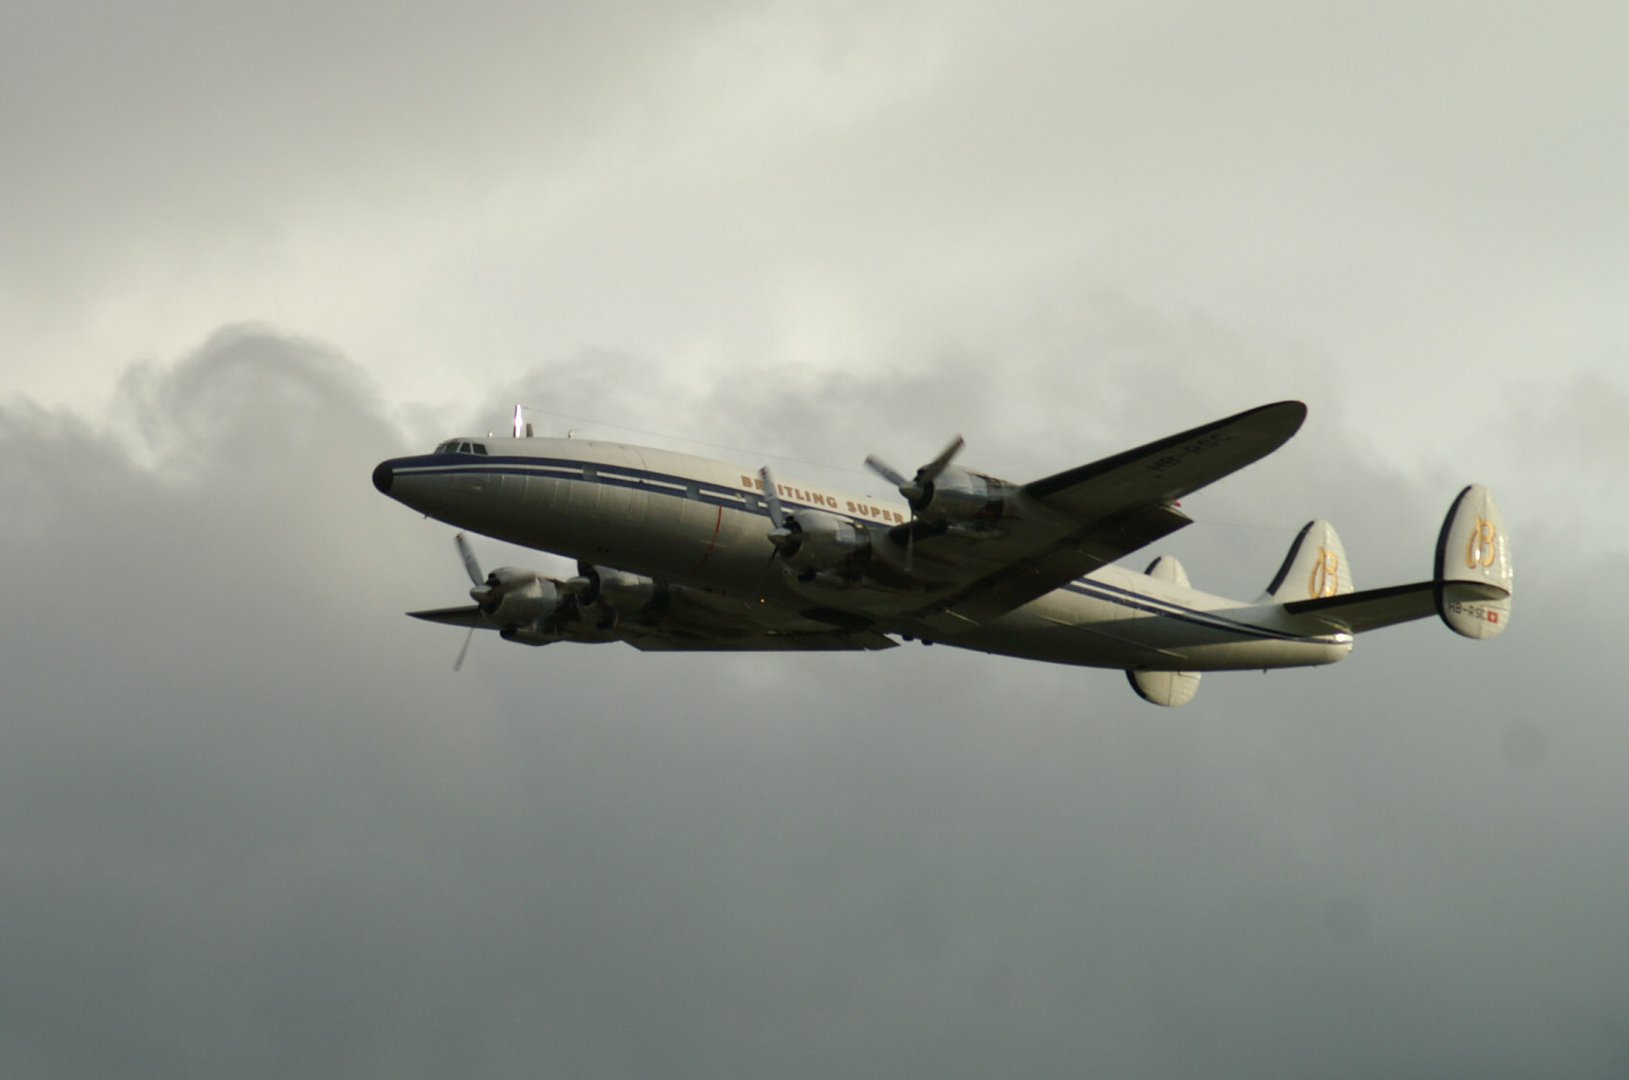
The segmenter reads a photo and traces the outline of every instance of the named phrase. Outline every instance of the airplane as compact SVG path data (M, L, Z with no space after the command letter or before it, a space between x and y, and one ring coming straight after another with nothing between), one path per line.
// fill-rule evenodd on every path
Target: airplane
M1194 699L1203 672L1324 665L1346 658L1358 633L1435 615L1461 636L1485 641L1509 626L1513 589L1510 545L1500 513L1487 487L1470 483L1453 499L1438 535L1432 577L1409 584L1357 591L1342 543L1330 523L1316 519L1301 529L1261 598L1244 602L1196 590L1178 559L1160 554L1141 573L1117 562L1191 523L1178 500L1278 449L1301 427L1308 409L1296 400L1261 406L1027 483L1010 482L952 464L964 445L959 436L909 477L872 456L865 464L895 487L904 503L778 480L770 472L656 448L574 438L535 437L517 406L512 437L462 436L443 441L432 453L384 460L371 474L378 491L450 526L577 560L577 574L563 580L513 566L483 574L463 532L454 538L472 584L471 605L409 612L415 618L467 628L496 630L506 640L532 646L622 641L642 651L879 650L917 641L1056 663L1123 670L1138 696L1160 706L1180 706Z

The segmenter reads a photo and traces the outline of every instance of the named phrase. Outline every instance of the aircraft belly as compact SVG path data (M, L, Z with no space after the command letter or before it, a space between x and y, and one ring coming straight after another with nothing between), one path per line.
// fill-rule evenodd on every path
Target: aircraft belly
M1138 609L1136 598L1128 597L1122 602L1059 589L967 633L941 639L942 643L994 653L1083 666L1185 671L1256 669L1315 665L1339 661L1350 649L1350 642L1292 636L1230 618L1224 612L1195 609L1155 611Z

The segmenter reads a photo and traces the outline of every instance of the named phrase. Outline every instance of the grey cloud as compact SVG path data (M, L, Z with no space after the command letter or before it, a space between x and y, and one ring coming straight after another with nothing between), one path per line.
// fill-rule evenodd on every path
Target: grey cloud
M1382 435L1354 424L1345 394L1351 377L1334 361L1294 341L1194 315L1175 316L1108 294L1049 304L1001 338L973 336L920 343L910 353L860 356L843 372L776 364L722 378L679 377L657 360L632 353L586 352L534 369L482 405L483 416L504 418L515 400L541 404L535 420L542 434L579 427L592 436L644 441L733 460L751 469L768 461L785 476L806 476L859 492L881 491L882 484L860 464L870 451L903 468L927 459L957 432L969 439L964 464L1017 481L1044 476L1255 405L1286 398L1304 398L1312 408L1307 423L1285 450L1189 500L1199 524L1167 545L1197 571L1205 588L1252 596L1267 582L1297 529L1310 517L1328 517L1339 527L1365 584L1427 576L1437 524L1455 492L1470 479L1497 484L1498 477L1468 474L1463 445L1421 439L1410 453L1443 459L1423 489L1406 484L1376 451ZM622 428L592 422L615 417Z
M1182 7L668 6L223 9L183 2L122 12L12 3L0 16L0 126L8 151L0 298L13 391L51 386L72 411L7 398L0 417L0 1070L7 1075L1057 1075L1621 1075L1629 1068L1623 710L1617 701L1620 430L1622 76L1608 4L1450 13ZM1169 541L1203 587L1253 593L1307 516L1335 520L1365 586L1423 577L1444 504L1467 479L1492 483L1514 531L1521 592L1511 633L1481 648L1424 623L1373 636L1332 670L1208 677L1194 706L1172 714L1137 703L1120 677L918 647L870 657L655 657L618 647L523 650L483 637L455 677L456 634L400 616L464 596L447 530L379 497L367 482L375 461L460 431L503 428L515 400L534 406L539 424L759 461L856 469L868 450L909 466L961 431L968 464L1023 479L1283 396L1311 404L1308 426L1282 452L1187 502L1199 524ZM477 540L488 562L549 561Z
M449 670L457 638L399 617L404 606L455 601L462 585L445 534L373 493L367 469L402 446L361 375L331 349L262 329L225 330L173 367L147 366L126 377L120 403L160 437L143 465L97 424L15 403L0 412L0 534L4 620L0 836L7 932L0 944L1 1065L9 1075L392 1075L631 1074L1150 1075L1617 1075L1626 1057L1621 764L1629 748L1604 672L1617 663L1611 600L1592 586L1611 566L1587 561L1523 594L1512 633L1482 649L1424 624L1365 639L1353 659L1329 671L1208 678L1195 706L1169 714L1135 702L1120 677L920 648L874 657L647 657L619 647L526 651L483 639L458 677ZM1437 502L1392 473L1357 475L1375 502ZM805 413L812 441L845 443L849 418ZM859 383L900 409L911 396L883 377ZM1558 554L1548 539L1522 553L1539 566ZM768 391L746 404L791 406Z
M477 4L407 16L361 8L233 8L181 2L92 16L70 5L11 5L5 14L0 122L8 147L7 247L0 265L14 356L60 401L86 353L170 352L220 320L255 316L324 330L374 367L403 370L386 388L395 399L457 396L576 346L632 349L681 369L746 371L767 359L837 369L946 344L983 346L1010 329L1105 292L1159 310L1262 329L1337 360L1350 396L1394 431L1432 419L1434 401L1487 405L1540 354L1574 368L1618 334L1623 217L1612 200L1623 165L1615 103L1623 98L1608 4L1565 3L1536 20L1522 5L1483 5L1473 17L1322 10L1270 2L1229 9L1028 3L1007 11L903 3L800 8L734 2L645 7Z

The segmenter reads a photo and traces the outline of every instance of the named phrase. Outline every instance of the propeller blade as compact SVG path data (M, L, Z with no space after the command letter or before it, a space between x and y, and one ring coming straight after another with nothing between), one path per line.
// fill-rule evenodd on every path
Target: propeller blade
M934 460L920 469L916 477L916 485L924 486L930 483L948 466L950 462L965 445L965 440L958 434Z
M903 488L908 482L906 478L874 455L868 455L865 460L865 465L897 488Z
M770 518L776 529L783 529L785 525L785 517L769 467L765 466L760 469L760 479Z
M917 470L914 477L909 480L874 455L866 456L865 465L893 484L910 505L912 514L906 533L904 570L908 574L912 572L916 528L919 520L918 515L927 505L925 499L935 481L965 445L965 440L958 434L940 452L934 459Z
M471 625L468 630L465 640L457 656L453 669L456 672L460 671L469 650L473 637L475 627Z
M865 460L866 466L887 480L915 507L924 496L936 478L948 465L965 444L964 439L958 435L932 461L918 469L914 477L909 479L874 455L869 455Z
M485 578L480 569L479 564L463 532L455 535L455 542L466 570L474 586L479 587L485 585Z
M794 552L798 544L798 524L786 514L779 499L775 483L768 467L764 466L760 471L760 480L763 486L765 502L774 528L768 533L768 539L778 552L788 555Z

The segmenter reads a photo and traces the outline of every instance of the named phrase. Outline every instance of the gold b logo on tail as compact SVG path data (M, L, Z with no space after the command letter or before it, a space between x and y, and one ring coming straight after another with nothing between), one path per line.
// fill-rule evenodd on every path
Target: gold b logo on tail
M1478 515L1467 545L1465 561L1466 568L1473 569L1491 567L1496 559L1497 552L1498 532L1494 523Z
M1312 570L1309 582L1309 595L1313 598L1335 597L1339 589L1339 556L1327 547L1322 547Z

